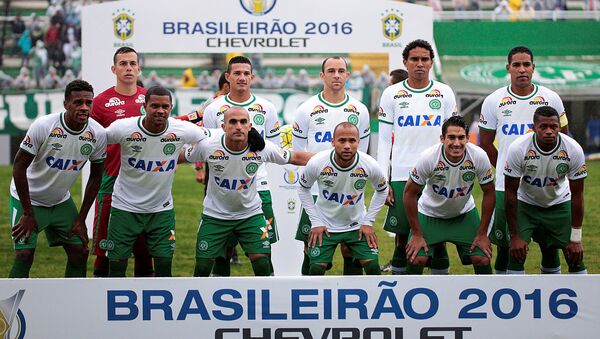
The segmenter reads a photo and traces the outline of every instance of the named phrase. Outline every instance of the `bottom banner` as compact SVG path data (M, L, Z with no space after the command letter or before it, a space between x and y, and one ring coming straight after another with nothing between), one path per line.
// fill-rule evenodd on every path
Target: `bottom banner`
M392 339L405 338L594 338L600 331L600 276L440 276L316 277L101 279L0 279L0 338L119 338L148 337L237 339L274 338L388 338Z

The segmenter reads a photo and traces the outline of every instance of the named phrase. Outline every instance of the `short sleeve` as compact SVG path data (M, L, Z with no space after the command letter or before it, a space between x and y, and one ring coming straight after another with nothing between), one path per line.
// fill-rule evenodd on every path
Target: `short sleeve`
M495 132L497 128L497 118L495 113L496 107L492 96L490 95L484 100L480 114L478 126L482 129L487 130L493 131Z
M507 152L507 158L504 169L504 175L511 177L518 178L522 177L522 164L524 156L520 150L519 143L513 142L509 148Z
M310 189L318 178L318 174L319 167L315 157L312 157L304 168L303 172L301 173L300 180L300 184L303 188Z
M34 121L27 132L27 133L20 145L20 149L24 151L33 155L36 155L48 136L49 132L40 119Z
M106 159L106 155L107 139L106 132L103 130L96 132L97 138L95 147L89 158L91 162L102 162Z

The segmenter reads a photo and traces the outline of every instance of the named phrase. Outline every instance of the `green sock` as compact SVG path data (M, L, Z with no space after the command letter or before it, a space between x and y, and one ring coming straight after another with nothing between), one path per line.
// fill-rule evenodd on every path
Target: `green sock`
M302 275L309 275L310 269L310 260L307 254L305 252L302 265L301 272Z
M79 260L68 260L66 266L64 276L66 278L82 278L86 277L87 269L87 255L85 259Z
M559 252L556 248L552 248L544 247L540 246L540 250L542 255L541 264L542 267L547 268L557 268L561 266Z
M134 259L134 277L150 277L155 276L155 272L153 266L153 260L152 256L148 255L141 255L137 254Z
M252 261L252 267L255 274L255 276L269 276L271 275L270 262L269 258L266 256L264 257L260 257L254 261Z
M407 265L407 269L406 271L408 275L421 275L423 274L424 266L411 264L409 264Z
M208 277L210 274L215 261L214 259L198 258L196 258L196 262L195 266L194 277Z
M450 264L447 250L446 245L445 247L443 243L438 245L433 248L433 254L430 265L430 269L439 270L445 270L449 269Z
M220 256L216 258L212 269L212 276L228 277L231 275L231 271L230 260L224 257Z
M367 275L381 275L381 271L379 265L378 259L373 259L365 264L363 267L366 274Z
M352 257L344 257L343 260L344 264L343 269L343 275L363 275L363 269L361 266L355 265L354 261Z
M119 261L121 260L109 260L109 272L108 277L126 277L126 273L128 262L127 260Z
M569 273L584 273L582 272L586 271L586 267L583 261L576 265L570 265L569 263Z
M326 269L328 267L318 264L311 264L310 267L309 275L312 275L321 276L325 275Z
M489 265L474 265L474 273L480 275L492 274L492 269L491 265L487 264Z
M405 248L403 247L395 247L394 250L392 259L391 263L392 267L392 274L399 274L405 272L407 264L406 253Z
M15 259L13 263L13 265L9 274L9 278L29 278L29 273L33 263L33 261L23 261Z
M158 277L172 277L172 258L170 257L155 257L154 260L155 272L155 276Z
M524 272L524 262L522 263L515 262L512 258L509 258L507 270L509 271L520 272Z
M497 246L497 254L496 259L494 264L494 268L496 271L505 272L507 271L509 263L509 247L505 247Z

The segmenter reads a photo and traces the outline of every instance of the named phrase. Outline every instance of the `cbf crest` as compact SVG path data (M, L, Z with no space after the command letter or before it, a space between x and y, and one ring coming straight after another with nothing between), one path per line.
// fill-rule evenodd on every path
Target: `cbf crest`
M113 31L115 36L121 40L124 41L132 37L134 32L134 21L135 23L134 14L128 9L122 8L113 13Z
M386 10L382 15L382 29L384 37L392 41L393 41L400 37L402 33L402 26L403 20L400 15L396 10Z

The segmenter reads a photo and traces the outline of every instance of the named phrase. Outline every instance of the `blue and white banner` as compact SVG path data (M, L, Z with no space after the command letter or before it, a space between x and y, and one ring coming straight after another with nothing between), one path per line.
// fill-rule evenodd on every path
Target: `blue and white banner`
M4 338L201 338L205 339L268 338L462 338L466 339L497 338L595 338L600 332L600 276L537 276L421 276L261 278L86 279L42 279L0 280L0 316Z

